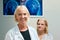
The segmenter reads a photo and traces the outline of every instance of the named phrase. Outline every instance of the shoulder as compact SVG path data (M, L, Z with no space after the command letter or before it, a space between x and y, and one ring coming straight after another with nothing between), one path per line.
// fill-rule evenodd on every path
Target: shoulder
M6 35L10 35L14 33L16 28L17 27L14 27L10 29L6 34Z
M15 27L11 29L6 33L5 38L5 40L9 40L12 39L15 31L13 31L17 28Z
M53 36L52 33L47 33L49 34L47 35L52 37Z
M53 36L52 33L48 33L48 35L47 35L49 39L53 40Z

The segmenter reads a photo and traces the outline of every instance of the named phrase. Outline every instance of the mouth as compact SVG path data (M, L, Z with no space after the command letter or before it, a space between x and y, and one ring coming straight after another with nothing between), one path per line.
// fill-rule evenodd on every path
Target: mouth
M40 28L42 27L37 27Z
M27 21L24 19L20 19L20 23L21 22L23 23Z

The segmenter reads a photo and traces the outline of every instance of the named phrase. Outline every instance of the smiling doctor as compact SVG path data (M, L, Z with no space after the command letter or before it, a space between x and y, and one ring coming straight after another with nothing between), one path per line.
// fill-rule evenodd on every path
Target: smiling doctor
M17 7L14 14L15 16L16 23L17 22L19 23L13 28L8 31L6 35L5 40L39 40L38 37L36 30L27 24L28 19L29 19L30 14L27 8L25 7L27 6L22 5L18 6Z

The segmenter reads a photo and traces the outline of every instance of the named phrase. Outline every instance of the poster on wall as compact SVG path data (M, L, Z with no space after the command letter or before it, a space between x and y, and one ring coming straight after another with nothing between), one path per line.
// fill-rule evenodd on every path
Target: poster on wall
M43 15L42 8L42 0L3 0L3 15L14 15L14 12L17 6L20 5L25 5L28 9L30 13L30 15L35 16L42 16Z

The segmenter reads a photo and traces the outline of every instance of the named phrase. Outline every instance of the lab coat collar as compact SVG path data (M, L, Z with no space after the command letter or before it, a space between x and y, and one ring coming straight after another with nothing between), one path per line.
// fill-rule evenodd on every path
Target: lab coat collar
M23 40L24 40L24 39L21 33L20 32L19 27L18 29L18 25L16 25L16 31L15 29L16 33L15 31L16 35L18 35L18 37L22 39Z
M15 29L17 35L22 39L24 40L24 39L18 27L18 24L16 27L16 31ZM31 31L32 33L31 28L28 24L28 28L31 39L33 39L32 35Z

